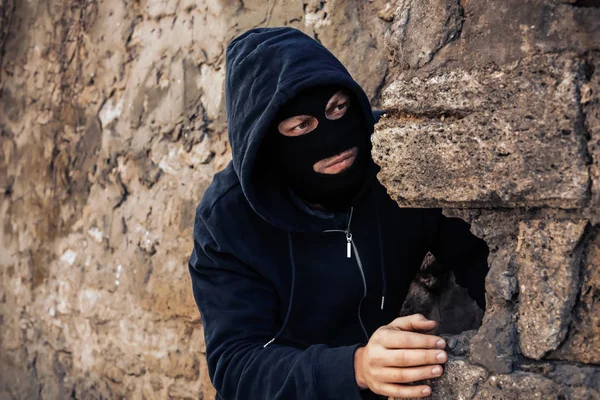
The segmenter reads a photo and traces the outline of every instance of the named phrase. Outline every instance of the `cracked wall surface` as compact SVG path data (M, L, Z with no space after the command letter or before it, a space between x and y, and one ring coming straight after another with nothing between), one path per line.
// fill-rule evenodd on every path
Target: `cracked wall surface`
M0 187L0 399L71 398L215 398L207 376L202 326L191 293L187 267L195 208L215 172L221 170L230 159L224 108L224 49L229 40L251 27L291 25L315 37L339 57L377 105L389 66L384 49L384 32L389 23L390 5L382 0L273 1L245 0L0 0Z
M600 1L519 0L398 0L386 16L391 26L384 36L391 70L381 99L387 114L376 127L373 156L383 168L378 177L401 207L443 207L446 215L460 217L471 223L472 232L486 241L490 249L488 277L486 281L487 307L481 328L447 338L452 355L442 378L432 382L432 399L600 399L600 386L600 72Z

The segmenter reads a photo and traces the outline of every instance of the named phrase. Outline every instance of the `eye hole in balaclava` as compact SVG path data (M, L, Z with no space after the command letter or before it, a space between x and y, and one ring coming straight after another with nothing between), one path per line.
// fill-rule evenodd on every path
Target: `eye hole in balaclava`
M349 90L337 85L311 87L300 92L280 109L270 128L267 139L272 168L277 170L280 184L289 187L302 199L310 203L321 205L331 210L343 210L348 207L362 186L368 171L370 153L370 142L363 111L355 95ZM279 129L279 123L295 116L310 116L316 118L316 124L306 129L307 133L291 136L283 135ZM320 173L315 170L315 164L323 160L332 159L318 164L322 167L335 160L337 156L345 152L355 154L353 163L339 173ZM327 108L330 98L343 89L349 100L343 116L334 119ZM336 110L339 114L343 105Z

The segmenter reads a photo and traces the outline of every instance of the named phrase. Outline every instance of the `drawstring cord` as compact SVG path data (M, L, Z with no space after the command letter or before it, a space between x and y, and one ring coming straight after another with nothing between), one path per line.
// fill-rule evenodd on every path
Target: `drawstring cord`
M291 232L288 232L288 243L292 274L291 289L290 297L288 306L285 318L283 323L281 327L274 337L264 344L263 347L264 349L278 339L285 329L288 322L291 311L292 306L294 297L295 286L296 272L296 267L294 257L292 241Z
M377 227L379 246L380 261L380 265L382 281L382 289L381 306L381 310L385 309L384 308L387 285L386 284L386 277L384 265L383 246L383 239L380 218L379 212L379 208L375 207Z

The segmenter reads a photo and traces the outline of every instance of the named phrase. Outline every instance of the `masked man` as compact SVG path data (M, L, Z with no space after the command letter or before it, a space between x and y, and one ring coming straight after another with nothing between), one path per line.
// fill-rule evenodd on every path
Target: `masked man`
M234 158L224 171L216 175L197 209L194 230L194 247L189 264L195 298L202 315L210 377L221 399L348 399L375 398L379 395L401 397L421 397L431 394L429 386L409 383L441 375L447 357L442 338L424 333L436 325L419 315L397 318L410 284L428 251L454 271L457 281L484 308L484 281L487 270L487 245L472 235L463 220L445 218L439 209L400 209L376 179L378 168L371 159L370 148L375 118L366 95L341 64L327 49L300 31L289 28L262 28L249 30L228 44L226 56L226 94L229 138Z

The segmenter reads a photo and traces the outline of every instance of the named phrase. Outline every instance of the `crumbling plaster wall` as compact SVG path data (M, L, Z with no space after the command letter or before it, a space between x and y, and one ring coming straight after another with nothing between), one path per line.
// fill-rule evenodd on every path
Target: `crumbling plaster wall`
M444 207L446 215L461 217L472 224L472 231L488 243L490 270L486 281L487 309L480 329L447 338L453 354L441 379L433 382L433 399L600 399L600 2L556 0L398 0L389 14L390 28L385 35L391 71L383 96L383 108L389 112L376 127L373 158L383 167L378 177L401 206Z
M229 161L223 92L225 46L229 40L250 27L292 25L317 38L340 58L377 104L388 68L382 38L389 22L382 17L388 9L384 0L305 0L0 0L0 187L0 399L71 398L215 398L206 371L202 327L192 297L187 267L195 208L214 173Z

